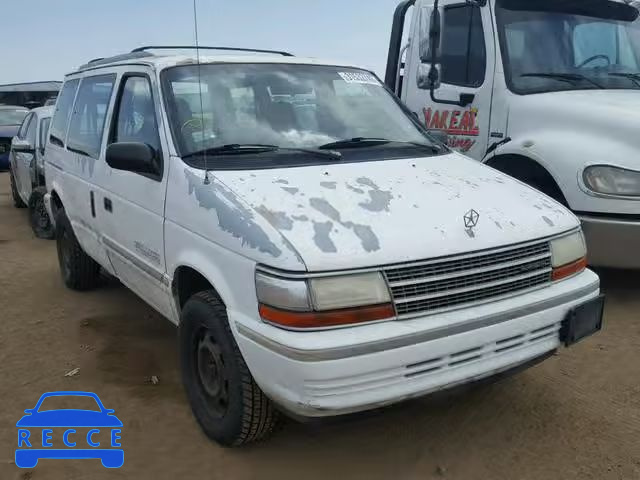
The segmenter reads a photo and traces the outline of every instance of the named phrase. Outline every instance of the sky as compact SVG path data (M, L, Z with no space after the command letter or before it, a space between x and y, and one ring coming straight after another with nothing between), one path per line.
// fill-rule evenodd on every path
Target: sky
M0 70L0 84L59 79L90 59L124 53L138 46L154 44L179 44L194 45L193 0L2 0L3 61ZM288 50L296 55L338 60L374 69L383 78L393 13L399 0L197 0L199 36L199 45L211 45Z

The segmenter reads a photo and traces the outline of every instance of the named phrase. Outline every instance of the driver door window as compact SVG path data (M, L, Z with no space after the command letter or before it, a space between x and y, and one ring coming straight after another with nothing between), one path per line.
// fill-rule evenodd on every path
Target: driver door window
M122 142L144 143L153 148L159 163L161 158L161 148L155 110L155 106L150 83L146 76L129 76L123 82L118 103L111 143ZM159 164L158 172L162 170Z

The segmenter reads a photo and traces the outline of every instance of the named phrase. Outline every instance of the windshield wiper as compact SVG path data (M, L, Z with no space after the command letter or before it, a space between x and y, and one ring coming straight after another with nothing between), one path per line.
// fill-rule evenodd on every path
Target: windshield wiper
M399 144L410 145L421 148L426 148L430 150L434 153L441 153L442 149L439 145L407 141L398 141L374 137L354 137L356 138L340 140L319 146L318 149L324 150L335 149L362 148L390 144Z
M319 146L318 149L322 150L326 150L342 148L360 148L391 143L393 141L386 139L382 138L370 137L356 137L349 139L345 139L332 142Z
M625 78L632 80L636 85L640 87L640 73L633 73L619 72L621 73L613 72L608 72L608 75L613 76Z
M280 148L275 145L253 144L227 144L215 147L211 147L193 152L182 156L185 158L190 158L200 156L234 155L235 154L247 154L269 152L278 150Z
M527 73L519 75L522 77L531 77L550 78L559 80L567 82L575 85L579 81L585 81L591 84L600 89L604 88L603 86L591 79L583 75L575 73Z
M329 158L333 160L343 158L339 152L333 152L314 149L310 149L293 147L281 147L277 145L261 144L227 144L222 146L212 147L184 155L183 158L191 158L201 156L240 155L245 154L254 154L284 151L295 151L314 155L325 158Z

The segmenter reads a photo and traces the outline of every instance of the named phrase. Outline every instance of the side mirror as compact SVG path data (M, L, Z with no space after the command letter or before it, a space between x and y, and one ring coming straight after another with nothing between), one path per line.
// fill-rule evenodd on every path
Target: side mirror
M434 91L440 87L440 64L438 63L441 33L441 17L436 1L430 15L427 19L426 10L423 10L420 19L420 33L419 50L420 64L417 71L417 86L421 89ZM427 21L430 26L427 28Z
M14 137L12 141L12 148L15 152L30 153L35 153L35 145L32 145L28 140L24 140Z
M109 166L115 169L145 174L159 174L156 159L157 155L155 151L152 147L144 143L128 142L112 143L107 147L106 154L106 161Z

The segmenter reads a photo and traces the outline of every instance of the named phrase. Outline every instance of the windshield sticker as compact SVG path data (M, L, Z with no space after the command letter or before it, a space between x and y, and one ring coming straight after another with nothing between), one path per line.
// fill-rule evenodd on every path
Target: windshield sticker
M435 110L429 107L423 109L425 127L430 130L441 130L447 133L449 137L448 142L449 147L462 152L467 152L473 148L477 141L471 137L479 137L478 114L478 109L474 107L467 110Z
M338 72L338 74L346 83L367 84L381 86L380 82L371 74L366 72Z

